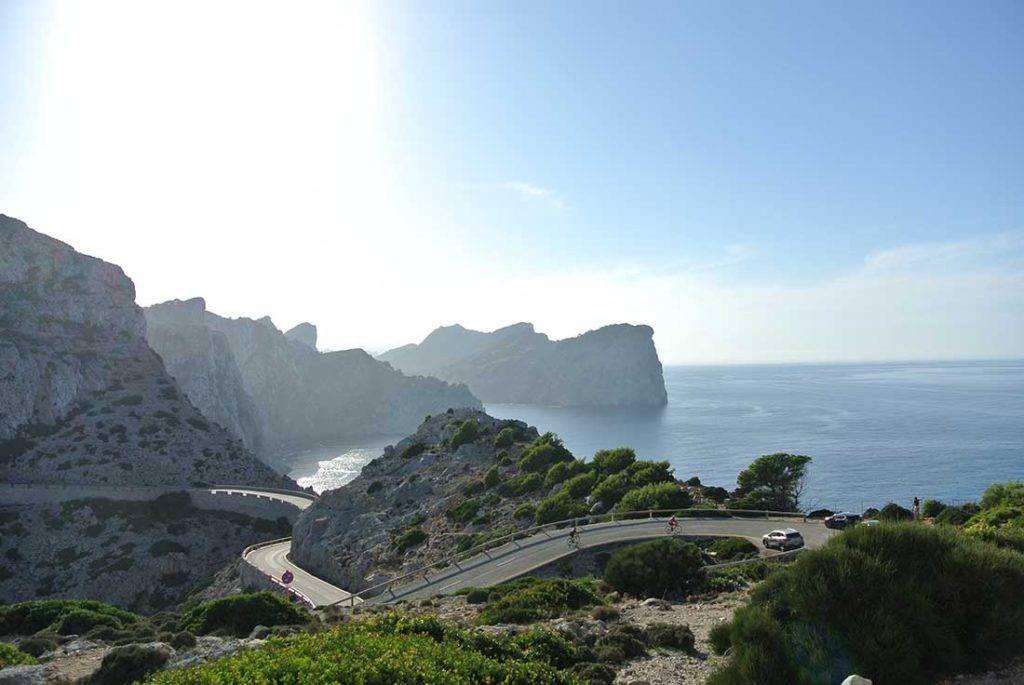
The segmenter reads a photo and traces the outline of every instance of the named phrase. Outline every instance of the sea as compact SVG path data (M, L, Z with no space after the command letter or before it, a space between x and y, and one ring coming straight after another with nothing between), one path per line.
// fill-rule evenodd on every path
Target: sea
M902 363L668 366L664 372L669 404L658 408L576 408L515 404L488 404L485 409L495 417L522 419L542 432L554 431L577 457L589 458L598 449L629 446L642 458L667 460L680 478L699 477L703 483L734 489L736 474L758 456L780 451L812 456L802 505L804 509L860 510L892 501L909 506L914 497L939 499L951 503L977 500L989 483L1024 478L1024 360ZM358 474L360 467L403 436L380 436L355 444L327 447L292 460L291 476L319 491L340 486Z

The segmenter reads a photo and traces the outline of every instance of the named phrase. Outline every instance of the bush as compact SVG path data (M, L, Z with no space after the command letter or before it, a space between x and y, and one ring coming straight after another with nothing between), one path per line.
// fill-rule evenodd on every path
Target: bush
M535 520L538 525L566 520L576 517L584 516L589 512L589 508L584 502L571 498L563 491L553 496L542 500L536 509Z
M715 654L722 655L731 647L731 623L727 621L714 625L709 633L709 640L712 650Z
M560 669L569 667L577 661L577 650L571 642L554 631L544 628L535 628L511 637L511 643L529 660L540 661Z
M31 665L36 663L36 659L31 655L7 643L0 642L0 668L8 666Z
M248 636L256 625L268 626L306 624L309 620L309 615L285 599L269 592L242 594L204 602L187 611L181 619L189 631L195 634L207 634L221 629L239 637Z
M585 464L575 459L571 461L564 461L556 463L549 468L544 478L544 487L549 489L586 470Z
M958 526L966 524L973 514L970 509L963 506L948 506L941 511L935 519L935 523L947 525Z
M922 509L922 515L927 518L935 518L940 515L942 511L946 509L947 505L935 499L928 499L923 502Z
M428 539L428 535L421 527L417 526L407 530L395 540L393 546L397 553L401 553L424 542Z
M114 648L111 652L105 655L98 670L91 676L88 682L92 685L126 685L140 681L150 674L160 670L166 663L170 655L170 651L154 646L133 644Z
M514 497L523 495L534 491L541 487L543 483L543 479L538 473L526 473L514 477L502 483L499 487L499 492L507 496Z
M595 607L591 613L592 619L603 621L614 621L619 619L621 615L618 609L610 606L602 605Z
M502 479L501 474L497 467L491 467L485 474L483 480L484 486L488 489L495 487L500 483Z
M759 551L758 547L745 538L729 537L716 539L708 548L709 551L715 553L716 559L722 561L726 561L759 556Z
M472 419L465 419L453 435L450 442L450 446L453 451L458 449L462 445L475 441L479 435L480 431L479 425L477 421Z
M812 461L810 457L785 453L776 453L759 457L737 476L737 493L740 497L740 505L735 508L782 511L799 511L799 499L802 492L808 466Z
M115 629L122 629L122 622L115 616L86 609L75 609L63 615L55 625L56 632L60 635L82 635L96 627L107 627Z
M614 448L616 449L601 450L595 453L592 460L594 467L601 472L608 475L621 472L634 463L636 459L634 450L626 447Z
M536 507L529 503L524 503L516 508L513 512L513 517L517 519L533 519L536 511Z
M539 437L530 444L524 452L518 463L521 470L529 472L546 472L554 463L574 461L572 454L563 445L560 439L550 432Z
M499 448L506 448L510 446L514 443L516 436L516 431L510 427L505 427L500 430L496 436L493 442L494 447Z
M428 447L425 443L415 442L404 448L400 455L401 458L406 459L411 459L423 453Z
M491 591L486 588L471 588L465 595L467 603L472 604L481 604L487 601Z
M704 498L708 499L719 504L723 503L729 496L728 491L724 488L717 486L711 486L709 487L704 487L702 493Z
M197 643L196 637L191 633L187 631L181 631L174 634L168 643L177 650L193 648Z
M1024 505L1000 504L990 508L983 509L969 519L966 525L969 529L989 527L997 529L1005 527L1016 527L1024 529Z
M617 504L630 488L630 481L627 473L619 473L607 477L596 486L591 493L591 499L596 502L600 502L605 509L609 508Z
M612 663L621 663L627 659L646 656L646 648L641 639L644 633L638 628L631 625L617 625L612 628L603 636L595 642L594 649L600 660Z
M628 472L631 486L634 487L658 483L674 483L675 481L670 464L666 461L637 461L630 465Z
M446 516L455 522L464 523L468 522L474 518L478 512L481 506L481 502L473 497L462 502L456 506L450 509L446 512Z
M913 512L895 503L890 502L883 507L878 513L878 519L891 522L906 521L913 520Z
M376 619L347 623L333 630L296 635L270 642L261 649L240 651L228 657L193 668L165 671L156 675L151 682L160 685L195 685L201 683L236 685L252 683L385 683L399 685L439 685L451 683L495 683L553 685L574 682L569 674L559 670L544 659L562 660L564 650L573 649L563 639L531 633L528 637L500 638L465 631L435 617L411 616L393 612Z
M980 504L982 509L988 509L1004 504L1024 507L1024 481L1010 481L1006 483L994 483L985 490Z
M667 595L680 595L687 591L700 574L703 564L699 549L693 544L670 538L662 538L621 549L612 554L605 569L604 580L616 590L638 597L663 597Z
M567 611L589 607L604 603L593 587L593 582L585 579L569 580L560 578L543 580L527 577L491 588L490 600L479 615L478 621L483 624L514 623L527 623L560 616Z
M4 606L0 604L0 635L29 635L52 627L68 613L78 610L84 610L114 617L123 625L137 622L141 617L135 614L105 603L93 600L34 600Z
M693 652L695 645L695 638L688 625L656 622L644 626L643 635L644 642L650 647L676 649L688 652Z
M597 481L597 476L593 473L583 473L572 477L566 481L562 487L561 491L570 497L578 499L588 496L591 492Z
M570 671L575 677L588 685L613 685L616 675L615 669L605 664L590 662L583 662L575 665Z
M853 671L877 682L913 685L936 682L949 675L979 669L1020 654L1024 648L1024 555L996 548L945 526L884 525L855 527L832 539L824 548L803 553L794 563L777 569L754 592L751 604L738 610L729 630L732 659L710 682L720 684L792 682L837 682Z
M41 634L24 639L19 643L18 648L22 651L34 657L38 657L45 653L57 649L59 642L53 637L45 634Z
M654 483L630 490L625 494L616 506L616 511L624 512L654 509L669 510L686 508L692 505L692 500L687 492L673 483Z

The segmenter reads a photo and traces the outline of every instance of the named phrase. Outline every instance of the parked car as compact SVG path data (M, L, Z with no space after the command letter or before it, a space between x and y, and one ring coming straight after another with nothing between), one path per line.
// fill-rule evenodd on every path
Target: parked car
M826 527L832 529L844 529L856 524L861 521L861 515L853 513L846 512L844 513L838 513L825 517L824 522Z
M772 548L784 551L803 547L805 543L799 531L791 528L774 530L762 537L762 541L765 548L772 549Z

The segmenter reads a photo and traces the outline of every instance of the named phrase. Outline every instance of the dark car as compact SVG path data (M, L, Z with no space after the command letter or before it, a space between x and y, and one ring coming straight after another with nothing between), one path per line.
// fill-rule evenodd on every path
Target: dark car
M825 517L824 522L826 527L832 529L843 529L855 525L861 521L861 514L848 513L838 513Z

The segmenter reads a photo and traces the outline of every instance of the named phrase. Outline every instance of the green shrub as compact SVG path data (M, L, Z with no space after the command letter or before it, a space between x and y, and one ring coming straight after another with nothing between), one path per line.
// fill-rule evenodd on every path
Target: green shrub
M551 489L556 485L586 470L585 464L575 459L571 461L563 461L553 464L547 471L544 477L544 488Z
M523 495L535 491L543 485L543 479L538 473L526 473L514 477L507 480L500 484L498 491L507 496L514 497Z
M535 520L538 525L565 520L576 517L585 516L589 511L588 506L583 502L572 498L563 491L553 496L542 500L536 509Z
M248 636L256 625L268 626L306 624L309 620L309 615L285 599L269 592L260 592L236 595L204 602L192 608L183 615L183 623L189 631L195 634L207 634L221 629L239 637Z
M634 450L626 447L620 447L620 448L601 450L595 453L591 461L595 468L601 472L608 475L621 472L634 463L636 459Z
M759 552L758 547L749 541L743 538L731 537L724 537L716 540L709 546L708 551L715 553L716 559L720 561L727 561L758 556Z
M472 419L466 419L458 428L451 438L450 446L453 451L458 449L462 445L470 443L476 440L480 433L480 428L478 422Z
M1018 527L1008 527L1000 529L988 527L974 527L965 531L971 537L999 547L1012 550L1024 554L1024 528Z
M499 448L506 448L510 446L514 443L516 436L516 431L511 427L505 427L500 430L496 436L493 442L494 447Z
M654 483L630 490L625 494L616 506L616 511L627 512L653 509L670 510L687 508L692 504L692 500L687 492L674 483Z
M1006 527L1016 527L1024 530L1024 505L1002 503L990 508L984 508L969 519L966 525L968 529L983 528L993 528L998 529Z
M567 480L562 487L562 492L575 499L584 498L590 494L597 481L597 476L593 473L582 473Z
M446 516L455 522L464 523L468 522L474 518L478 512L481 506L480 501L475 498L470 498L462 502L456 506L446 511Z
M193 668L164 671L151 680L158 685L239 685L251 683L354 683L408 685L446 685L450 683L493 683L553 685L574 683L570 674L559 670L544 659L562 660L562 651L572 648L559 638L534 635L518 638L498 638L459 629L452 624L430 616L411 616L392 612L379 618L348 623L332 630L296 635L272 641L260 649L242 651L225 658Z
M481 493L487 489L485 483L480 479L475 479L470 481L462 487L462 492L467 495L473 495Z
M799 511L799 495L802 491L808 467L812 460L808 456L785 453L774 453L757 458L737 476L737 505L730 508L783 511Z
M631 625L616 625L595 642L594 650L601 660L611 663L621 663L628 659L644 656L648 653L642 640L643 634L639 628Z
M703 564L700 551L695 545L672 538L662 538L623 548L612 554L605 568L604 580L616 590L638 597L663 597L667 595L681 595L698 579Z
M150 556L155 557L164 556L171 553L184 553L189 550L182 545L172 540L163 539L157 541L150 545L148 552Z
M906 521L913 520L913 512L895 503L891 502L880 509L878 513L878 519L891 522Z
M0 605L0 635L29 635L51 627L72 611L85 610L113 617L125 625L137 622L141 617L135 614L102 602L91 600L34 600L8 605Z
M643 630L643 640L650 647L656 647L674 649L690 652L694 650L695 638L688 625L680 624L672 624L664 622L655 622L645 626Z
M570 671L575 677L588 685L613 685L616 675L615 669L602 663L584 662L575 665Z
M729 496L728 491L724 488L717 486L703 487L702 493L703 497L719 504L723 503Z
M536 507L529 503L524 503L516 508L513 513L513 517L517 519L533 519L536 511Z
M630 481L627 473L619 473L607 477L599 483L591 492L591 499L596 502L600 502L605 509L609 508L617 504L630 488Z
M174 633L168 643L177 650L193 648L197 643L196 637L191 633L187 631L179 631L181 632Z
M418 525L407 530L395 539L393 546L397 553L402 553L409 549L419 545L428 539L428 534Z
M383 489L383 485L382 481L374 480L367 488L366 493L371 495Z
M1024 652L1024 555L999 549L945 526L883 525L855 527L832 539L821 549L806 552L790 564L777 569L755 590L750 605L738 610L729 630L732 657L728 665L712 679L711 683L837 682L853 671L877 682L913 685L936 682L951 674L973 671Z
M481 604L487 601L491 591L487 588L471 588L465 595L467 603L472 604Z
M619 619L621 615L618 609L611 606L601 605L595 607L591 613L591 617L596 620L603 621L614 621Z
M934 518L940 515L943 510L947 508L947 505L940 501L933 499L928 499L923 502L922 509L922 515L927 518Z
M971 511L963 506L948 506L941 511L935 519L935 523L954 526L960 526L966 524L973 514Z
M1024 507L1024 481L1009 481L1006 483L995 483L989 486L984 493L980 504L982 509L988 509L996 507L1000 505L1012 505L1020 507Z
M502 480L501 474L497 467L491 467L485 474L483 480L484 486L488 489L492 488L498 485Z
M645 485L659 483L674 483L675 481L670 464L666 461L649 461L643 460L632 463L627 470L630 480L631 487L639 487Z
M539 620L558 617L567 611L589 607L603 603L595 588L592 581L584 579L570 580L560 578L544 580L527 577L491 588L491 598L479 615L478 621L483 624L514 623L529 623Z
M52 635L41 634L23 639L18 646L20 650L34 657L38 657L45 653L57 649L59 643Z
M92 685L125 685L143 680L147 676L161 669L166 663L170 653L154 647L133 644L117 647L105 655L98 670L91 676L88 682Z
M543 662L560 669L567 668L577 661L577 650L571 642L554 631L544 628L534 628L512 637L511 643L521 651L526 659Z
M8 666L31 665L36 663L36 659L31 655L7 643L0 642L0 668Z
M722 655L731 647L731 622L727 621L714 625L709 633L709 640L712 650L715 654Z
M86 609L75 609L64 614L55 624L55 629L58 635L82 635L94 628L102 626L117 629L122 628L122 622L115 616Z
M401 451L400 457L404 459L411 459L421 454L428 449L427 444L416 442L409 445Z
M545 472L555 463L565 461L574 461L573 455L563 445L560 439L550 432L539 437L530 444L524 452L518 463L520 468L524 471L533 472Z

